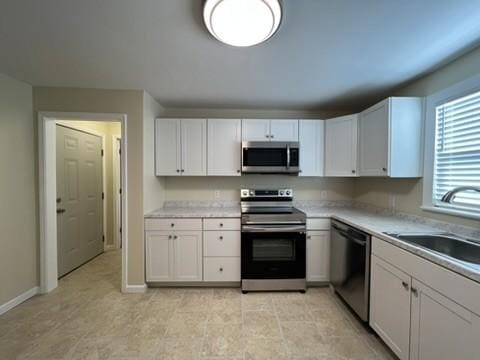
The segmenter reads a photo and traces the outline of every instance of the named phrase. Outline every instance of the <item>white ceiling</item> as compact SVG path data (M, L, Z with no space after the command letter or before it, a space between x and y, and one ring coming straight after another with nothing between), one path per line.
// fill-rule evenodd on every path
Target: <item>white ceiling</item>
M162 104L168 107L299 108L310 109L354 106L385 95L385 91L433 69L478 44L480 39L480 0L283 0L284 18L278 33L268 42L252 48L235 48L224 45L213 39L204 28L201 16L202 0L0 0L0 71L37 86L62 86L125 89L145 89Z

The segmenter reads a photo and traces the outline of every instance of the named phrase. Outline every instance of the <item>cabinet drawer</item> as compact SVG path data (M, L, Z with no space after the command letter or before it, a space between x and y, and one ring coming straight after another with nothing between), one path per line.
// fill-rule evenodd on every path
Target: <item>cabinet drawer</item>
M167 219L146 219L145 224L145 231L154 230L162 230L166 231L173 230L202 230L202 219L185 219L169 218Z
M307 221L307 229L310 230L330 230L330 219L328 218L308 218Z
M240 230L240 219L236 218L214 218L210 219L204 219L204 230Z
M240 257L240 248L241 240L240 242L241 235L240 231L204 231L204 256L221 256Z
M240 257L204 257L204 281L223 281L227 282L236 281L234 282L240 281Z

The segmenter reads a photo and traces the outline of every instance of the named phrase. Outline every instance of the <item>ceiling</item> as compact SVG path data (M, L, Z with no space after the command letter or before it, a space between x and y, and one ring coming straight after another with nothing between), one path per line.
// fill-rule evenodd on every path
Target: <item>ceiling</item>
M480 0L283 0L284 17L279 31L266 43L250 48L234 48L218 43L206 30L202 22L202 0L0 0L0 71L36 86L58 86L119 89L145 89L165 107L208 107L298 109L342 108L356 106L385 95L390 90L437 67L480 43Z

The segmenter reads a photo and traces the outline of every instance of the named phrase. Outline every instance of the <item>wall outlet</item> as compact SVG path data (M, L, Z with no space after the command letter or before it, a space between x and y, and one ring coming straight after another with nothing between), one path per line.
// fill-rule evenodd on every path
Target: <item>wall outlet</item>
M215 190L214 193L214 199L219 200L221 197L221 191L219 190Z

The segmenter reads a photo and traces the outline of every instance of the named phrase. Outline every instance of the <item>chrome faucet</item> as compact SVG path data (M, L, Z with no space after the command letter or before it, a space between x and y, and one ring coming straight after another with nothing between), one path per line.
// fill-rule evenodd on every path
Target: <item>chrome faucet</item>
M457 193L465 191L470 191L468 190L479 192L480 194L480 187L470 186L460 186L448 191L442 196L441 201L447 203L451 203Z

